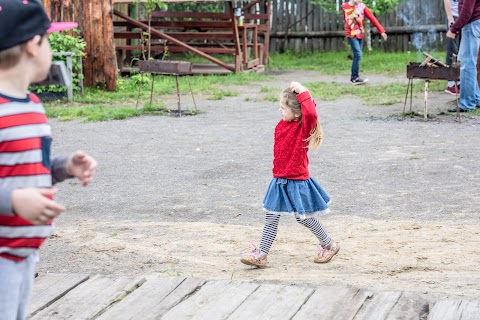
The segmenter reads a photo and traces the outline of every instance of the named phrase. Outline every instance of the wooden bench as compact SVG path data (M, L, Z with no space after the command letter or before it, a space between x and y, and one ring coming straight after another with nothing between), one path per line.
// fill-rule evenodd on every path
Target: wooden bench
M124 57L128 65L132 60L132 51L141 51L146 52L150 49L150 56L158 56L165 52L192 52L198 54L194 49L204 54L207 59L213 54L229 55L233 57L236 71L251 68L263 63L264 45L257 42L258 30L256 24L246 24L239 27L232 13L171 12L153 12L150 24L152 31L150 36L144 36L145 30L139 31L132 21L114 21L115 30L114 39L125 39L125 44L116 44L117 58L121 63ZM144 25L148 25L148 21L138 21ZM253 51L251 60L248 51ZM119 67L123 65L119 62Z

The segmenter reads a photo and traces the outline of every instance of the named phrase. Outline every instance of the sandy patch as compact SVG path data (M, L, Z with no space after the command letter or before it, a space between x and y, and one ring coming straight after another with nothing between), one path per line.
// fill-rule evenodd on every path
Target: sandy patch
M68 244L62 264L51 265L46 251L41 270L69 272L81 266L84 272L115 274L137 274L162 273L169 276L184 276L211 279L225 279L267 281L287 284L340 285L391 291L413 291L428 297L480 299L480 268L479 225L440 224L436 223L424 224L407 221L395 221L375 220L349 216L336 217L330 216L324 222L329 231L341 245L341 252L329 264L320 265L312 262L317 247L315 238L303 226L289 222L287 217L281 221L278 235L269 256L270 267L261 271L239 263L239 256L253 242L258 242L262 226L250 227L246 226L208 223L152 223L124 221L112 221L107 224L92 220L86 220L75 226L61 226L47 245L53 249L63 243ZM79 234L79 228L90 231Z

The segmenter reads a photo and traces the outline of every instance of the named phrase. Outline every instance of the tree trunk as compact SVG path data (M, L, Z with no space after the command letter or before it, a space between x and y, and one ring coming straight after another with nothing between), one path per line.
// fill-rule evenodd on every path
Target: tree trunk
M113 92L116 88L116 59L114 42L113 37L112 4L112 0L44 0L44 6L52 21L73 21L79 23L79 29L82 31L81 35L87 43L86 48L86 53L83 64L85 86L101 86Z

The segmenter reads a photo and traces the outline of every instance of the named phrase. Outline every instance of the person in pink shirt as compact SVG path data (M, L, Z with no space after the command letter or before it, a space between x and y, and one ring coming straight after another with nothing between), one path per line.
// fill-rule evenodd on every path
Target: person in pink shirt
M331 260L338 252L340 247L330 236L324 228L318 217L329 212L328 205L331 199L319 183L310 176L308 165L309 163L308 155L309 145L318 148L322 141L323 132L317 116L316 105L307 89L298 82L293 82L282 93L280 99L280 111L282 118L275 128L274 139L273 177L268 188L263 201L265 216L265 223L259 248L253 246L250 252L241 257L242 263L260 268L268 267L267 255L276 236L279 220L281 215L295 216L296 221L309 229L319 239L319 251L314 260L315 263L325 263Z
M365 33L364 26L364 19L368 18L377 29L385 41L387 40L387 35L385 30L381 24L377 20L373 14L361 0L350 0L342 5L343 19L344 17L345 34L352 49L353 55L353 59L351 71L351 76L350 80L353 85L365 84L369 79L362 79L359 75L360 63L362 56L363 41Z

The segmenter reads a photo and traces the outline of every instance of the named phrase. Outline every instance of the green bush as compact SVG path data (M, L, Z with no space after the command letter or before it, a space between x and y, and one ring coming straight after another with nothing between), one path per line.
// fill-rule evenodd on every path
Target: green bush
M75 55L72 58L72 67L73 89L78 91L80 80L84 78L81 70L80 58L85 56L85 50L86 44L85 40L78 35L80 32L77 28L73 31L76 35L72 36L64 32L56 32L49 35L49 40L51 47L52 53L67 52L71 52ZM34 90L39 93L44 91L55 92L63 92L68 89L65 87L54 85L50 85L52 86L36 87ZM66 64L67 56L54 56L52 60L59 61L65 61Z

